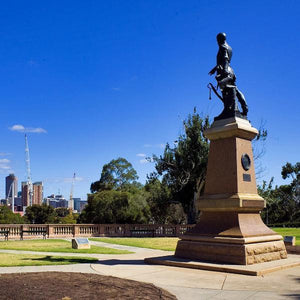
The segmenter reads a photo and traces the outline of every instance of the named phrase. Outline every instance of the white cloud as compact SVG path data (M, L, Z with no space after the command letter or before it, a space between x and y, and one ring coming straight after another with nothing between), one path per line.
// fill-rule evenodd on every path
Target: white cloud
M138 153L137 155L136 153L136 156L141 157L146 157L146 154L142 153Z
M161 143L159 144L144 144L144 147L149 148L162 148L162 150L165 146L165 144Z
M20 124L16 124L11 127L8 128L12 131L15 131L25 133L25 132L32 133L45 133L48 132L44 129L39 127L35 128L31 127L24 127L24 126Z
M63 181L66 183L70 183L74 180L73 179L72 177L66 177L68 178L63 178ZM82 177L75 177L75 183L76 181L79 182L84 180L84 178Z
M9 167L11 166L5 165L0 164L0 169L4 170L8 170L12 168Z
M0 156L4 156L11 155L11 153L1 152L0 151Z
M5 164L10 162L10 160L6 159L0 159L0 164L4 164L3 163Z
M150 162L146 159L141 159L140 162L141 164L145 164Z
M10 170L11 168L8 164L4 162L0 162L0 169L3 170Z
M0 160L0 170L3 171L11 170L11 168L9 164L10 164L10 160L6 159L7 158L3 158L1 159Z
M17 131L24 132L25 130L24 126L22 125L14 125L8 129L12 130L10 131Z

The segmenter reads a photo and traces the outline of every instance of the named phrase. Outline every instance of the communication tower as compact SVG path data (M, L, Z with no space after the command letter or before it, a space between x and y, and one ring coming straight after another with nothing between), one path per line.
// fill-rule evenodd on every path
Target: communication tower
M27 181L29 202L29 206L32 206L33 193L33 189L31 177L30 160L29 148L28 143L27 135L25 133L25 159L26 163L27 177Z
M71 189L70 193L69 206L69 210L70 208L73 212L74 208L74 202L73 198L74 186L76 176L75 172L73 175Z

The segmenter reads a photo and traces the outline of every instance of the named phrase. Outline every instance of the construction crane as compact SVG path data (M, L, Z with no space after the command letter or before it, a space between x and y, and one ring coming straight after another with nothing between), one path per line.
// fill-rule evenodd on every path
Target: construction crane
M29 206L32 206L33 194L33 189L31 177L30 160L29 149L27 136L25 133L25 160L26 162L27 178L28 193L29 199Z
M73 198L74 186L76 176L75 172L73 175L71 189L70 193L69 208L70 209L73 211L74 209L74 202Z

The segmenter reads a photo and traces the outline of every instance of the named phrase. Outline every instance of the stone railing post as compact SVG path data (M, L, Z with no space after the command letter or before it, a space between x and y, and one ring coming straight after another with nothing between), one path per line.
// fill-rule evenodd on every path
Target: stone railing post
M48 237L52 237L54 234L54 229L52 224L48 224Z
M80 224L74 224L73 229L73 235L74 237L80 235Z

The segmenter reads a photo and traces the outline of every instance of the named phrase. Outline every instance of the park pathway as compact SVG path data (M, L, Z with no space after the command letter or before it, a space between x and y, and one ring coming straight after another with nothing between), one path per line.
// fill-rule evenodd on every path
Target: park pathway
M41 252L8 250L0 250L0 252L7 253L17 253L72 256L85 256L98 258L99 262L94 264L83 264L51 266L5 267L0 268L0 273L12 273L52 271L93 273L152 283L167 290L177 296L179 300L212 299L237 299L241 300L246 299L300 299L300 267L288 269L268 274L262 277L251 276L182 268L154 265L148 265L144 263L143 258L174 254L173 252L117 245L100 242L91 242L93 245L104 246L117 249L133 251L133 254L112 255L104 254L88 254L82 253L78 254L70 253Z

